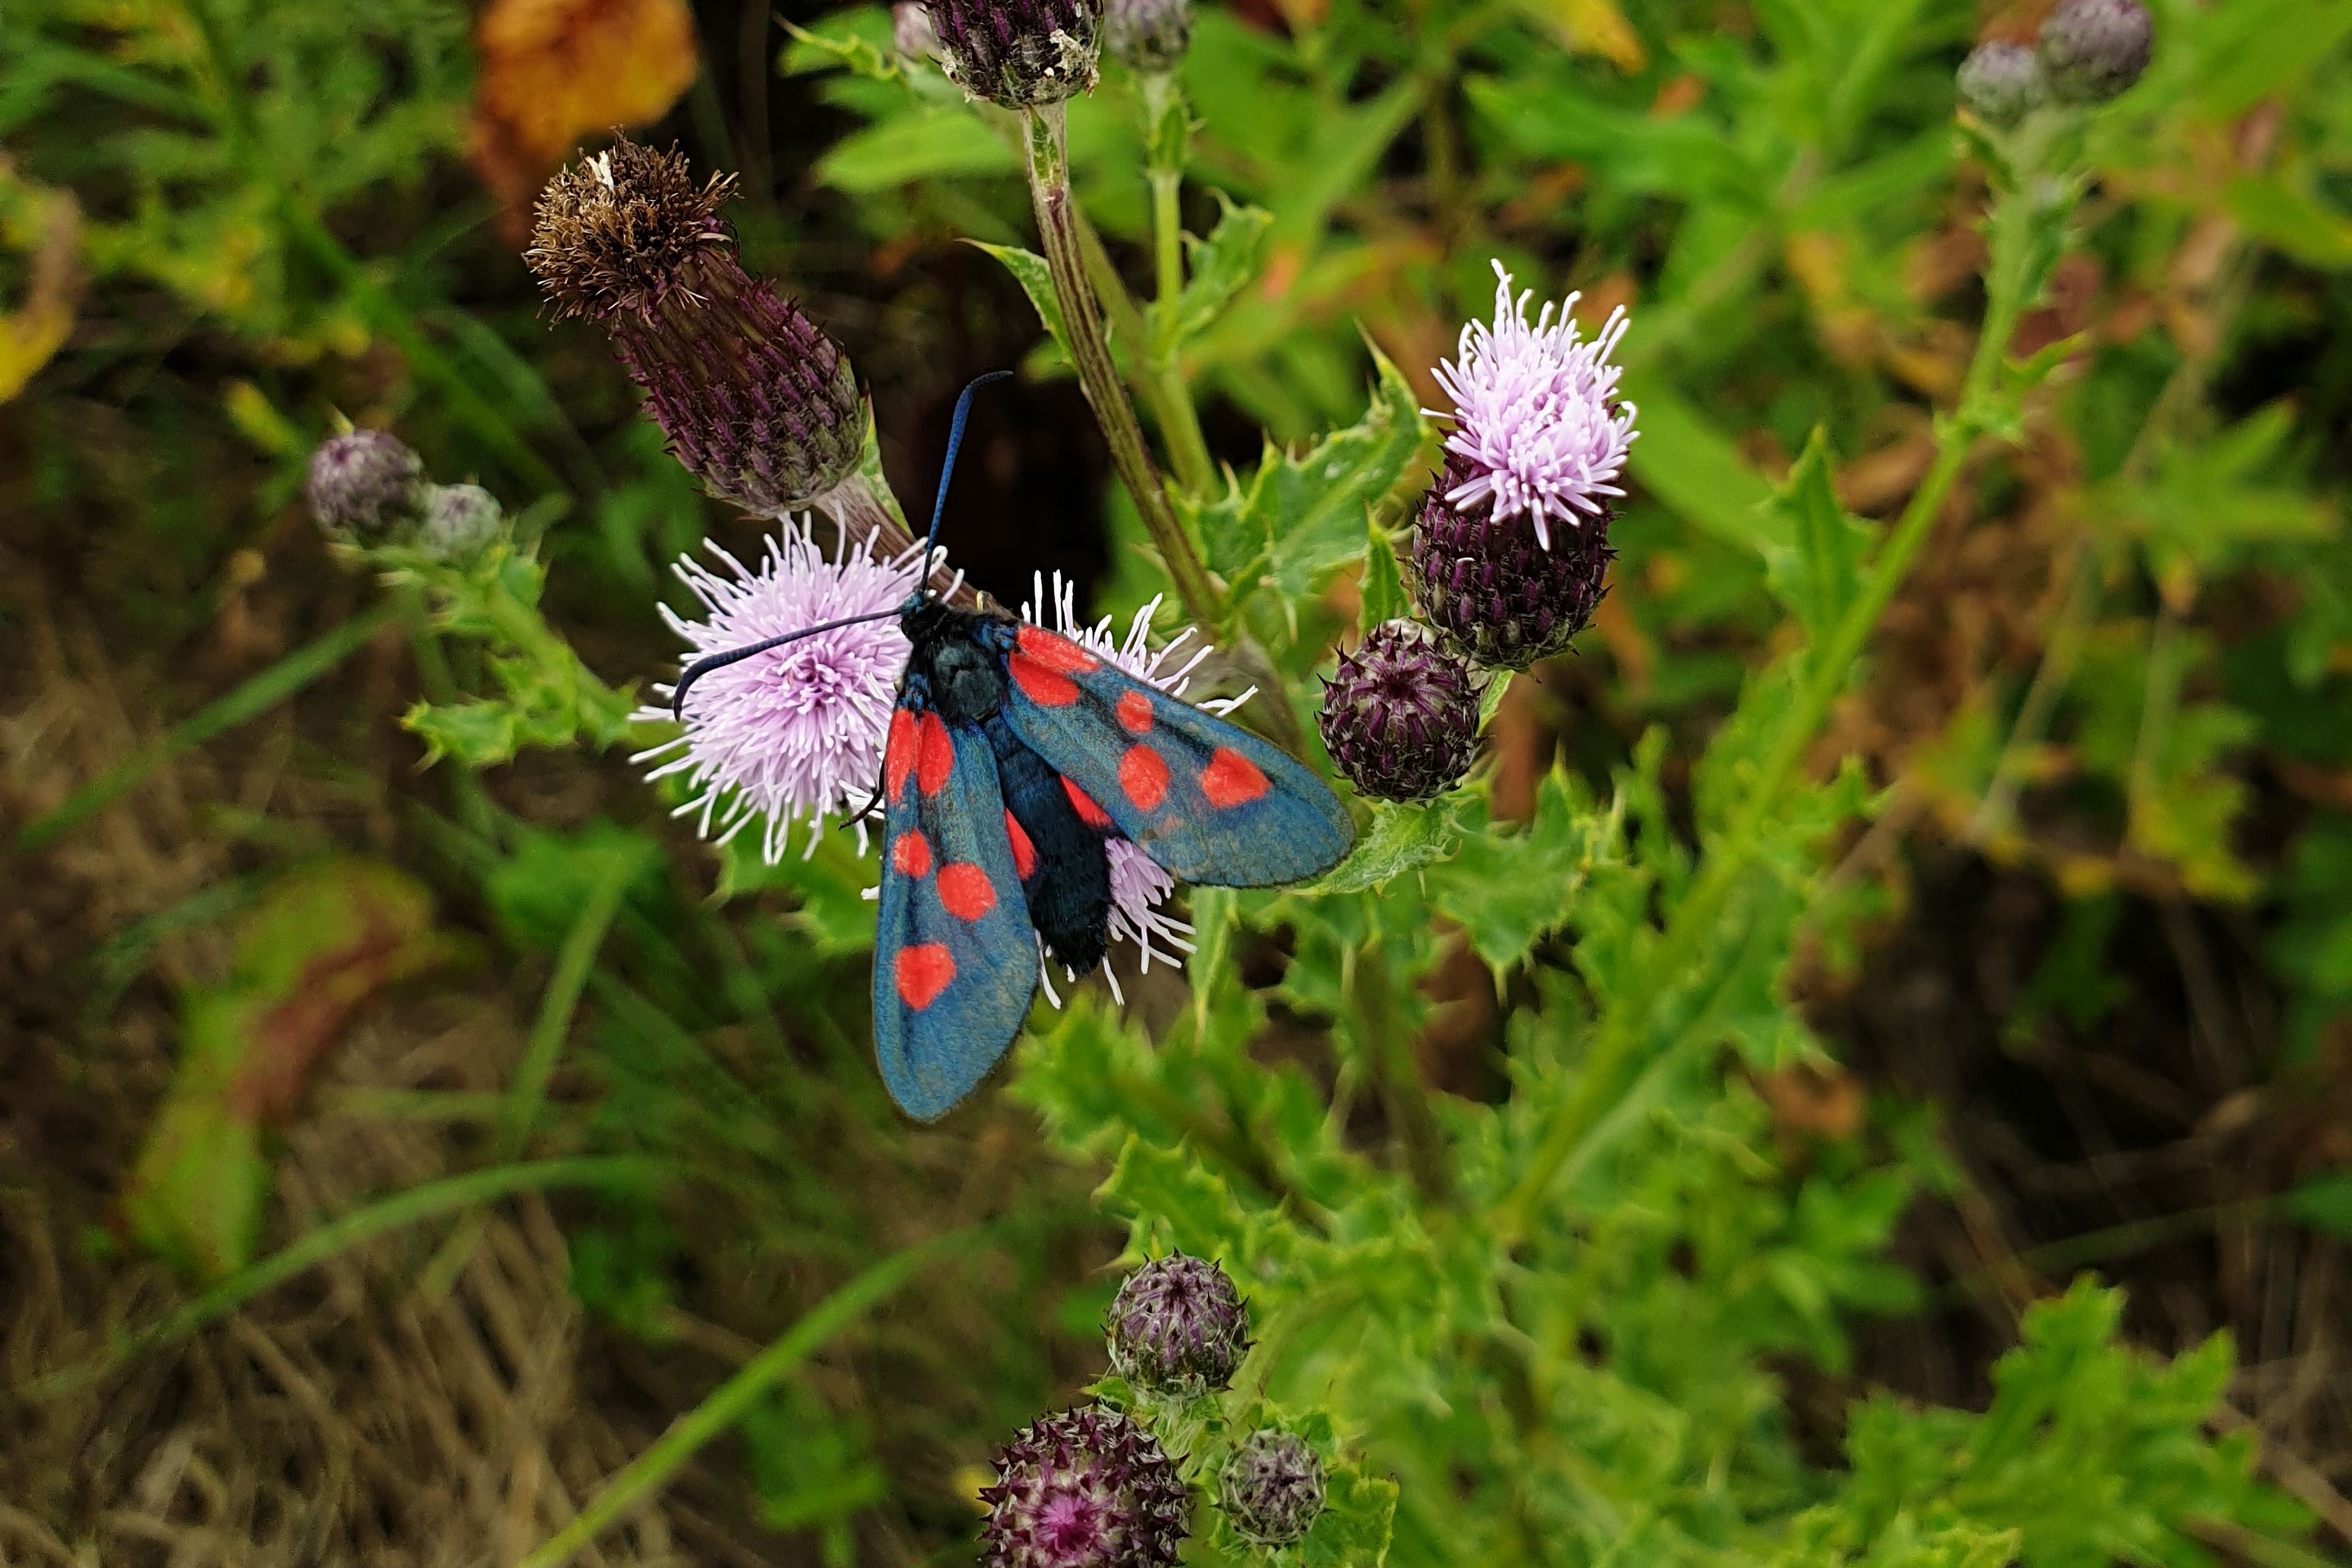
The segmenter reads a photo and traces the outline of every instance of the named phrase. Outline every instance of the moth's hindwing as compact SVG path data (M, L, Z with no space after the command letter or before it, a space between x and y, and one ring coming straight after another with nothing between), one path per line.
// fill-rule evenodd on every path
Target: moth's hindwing
M893 713L885 762L886 833L874 974L874 1029L879 1069L894 1100L913 1117L934 1121L964 1098L997 1063L1024 1022L1038 978L1037 949L1015 865L995 763L986 738L976 729L948 726L938 713L902 704Z
M1318 876L1342 859L1353 843L1353 826L1342 805L1319 777L1278 747L1160 691L1058 635L1025 624L1006 630L1007 716L1017 736L1063 776L1083 817L1117 829L1176 878L1197 884L1244 887L1280 885Z

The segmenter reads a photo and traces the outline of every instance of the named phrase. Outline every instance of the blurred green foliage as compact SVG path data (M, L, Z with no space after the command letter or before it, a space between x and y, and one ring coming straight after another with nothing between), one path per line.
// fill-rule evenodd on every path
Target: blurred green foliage
M1248 1296L1259 1343L1213 1423L1285 1422L1327 1451L1335 1505L1302 1555L1312 1563L2074 1564L2303 1559L2300 1511L2251 1479L2248 1442L2207 1436L2232 1359L2221 1337L2166 1363L2125 1342L2116 1294L2087 1280L2029 1310L1982 1413L1859 1396L1826 1456L1790 1413L1789 1366L1849 1373L1859 1321L1921 1314L1924 1290L1889 1255L1906 1210L1959 1185L1927 1108L1878 1101L1846 1128L1792 1137L1757 1085L1838 1056L1796 1000L1799 978L1850 977L1909 892L1874 822L2046 880L2070 907L2014 1033L2096 1027L2128 987L2114 936L2123 899L2252 919L2281 1009L2270 1069L2312 1061L2352 1005L2352 551L2341 523L2352 398L2352 9L2335 0L2158 0L2154 69L2096 117L2011 140L1955 127L1950 74L1979 23L1958 0L1297 1L1202 10L1187 62L1181 292L1136 304L1119 350L1149 417L1167 386L1265 432L1177 506L1230 595L1217 637L1262 647L1306 730L1333 640L1400 607L1396 545L1435 449L1426 370L1489 301L1497 257L1528 286L1633 308L1626 387L1642 414L1609 610L1583 647L1600 696L1549 721L1533 778L1366 814L1358 856L1312 889L1192 894L1189 994L1147 1026L1089 991L1038 1018L1008 1083L1141 1257L1174 1247L1223 1259ZM618 1329L661 1339L681 1276L770 1281L787 1260L835 1279L907 1239L928 1156L892 1119L862 1047L871 865L844 836L774 867L744 840L678 859L652 805L585 828L532 822L475 776L529 747L621 742L627 703L571 647L646 637L656 569L704 520L604 367L543 332L452 160L467 91L463 7L427 0L349 10L273 0L34 0L0 16L0 134L29 178L74 192L88 216L89 328L26 396L53 512L118 503L73 405L116 399L141 430L140 471L209 475L217 505L155 483L107 524L171 550L116 569L157 599L189 601L285 502L339 401L394 417L446 479L478 471L546 532L470 574L409 567L420 697L409 723L448 779L411 805L433 874L478 900L515 955L552 959L604 877L621 889L570 1046L586 1098L528 1125L561 1151L650 1152L682 1172L670 1205L615 1200L578 1223L574 1285ZM893 51L884 11L816 18L782 50L776 87L836 110L841 133L809 163L811 210L859 247L984 241L1053 326L1013 123ZM968 1463L1066 1386L1044 1342L1097 1305L1055 1273L1080 1226L1044 1176L996 1233L1012 1263L984 1342L893 1343L939 1443ZM940 1475L886 1467L876 1433L896 1417L789 1384L740 1424L769 1518L856 1561L859 1521L895 1513L932 1547L966 1531ZM1127 278L1152 273L1151 119L1139 84L1117 70L1069 115L1076 187ZM1435 1092L1419 1058L1449 958L1466 952L1492 991L1491 1093ZM1121 499L1109 609L1165 587ZM187 336L215 363L152 385ZM258 454L260 476L190 458L220 446ZM2343 1229L2323 1180L2294 1212ZM70 129L96 103L127 122L95 138Z

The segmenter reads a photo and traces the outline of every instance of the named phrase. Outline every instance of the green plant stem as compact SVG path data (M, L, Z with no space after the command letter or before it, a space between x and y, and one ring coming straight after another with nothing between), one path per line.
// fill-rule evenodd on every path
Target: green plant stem
M1153 72L1141 78L1147 153L1147 174L1152 194L1155 279L1153 318L1147 333L1139 321L1132 342L1148 363L1148 380L1157 390L1154 405L1179 485L1191 496L1205 495L1214 482L1215 472L1181 364L1179 331L1184 276L1181 198L1187 161L1191 118L1180 85L1173 72ZM1124 300L1123 285L1115 295Z
M1068 172L1064 110L1057 103L1026 110L1028 180L1045 257L1063 310L1071 354L1118 470L1189 615L1202 626L1217 626L1219 597L1175 513L1144 444L1141 429L1123 388L1107 341L1099 303L1086 278L1086 260Z
M813 504L825 512L851 541L869 544L877 559L888 561L915 549L920 541L913 536L887 489L875 475L860 471L814 499ZM945 564L934 566L929 583L950 603L965 609L978 608L982 597Z
M563 1186L627 1186L640 1184L659 1172L655 1163L636 1158L582 1158L496 1167L429 1183L365 1206L311 1230L282 1250L229 1276L147 1328L121 1338L96 1356L30 1382L18 1390L22 1398L35 1402L55 1398L89 1385L136 1357L184 1338L285 1281L361 1244L425 1220L519 1194Z
M1398 1004L1381 940L1376 933L1363 948L1349 954L1348 987L1357 1034L1378 1095L1411 1177L1424 1200L1449 1205L1455 1195L1444 1140L1435 1120L1410 1034L1401 1026Z
M1076 218L1087 273L1108 320L1110 331L1119 341L1134 346L1127 379L1146 404L1166 443L1181 488L1193 496L1204 493L1214 479L1213 469L1191 396L1175 353L1160 356L1156 348L1157 331L1148 323L1092 226L1080 213Z
M518 1568L556 1568L590 1544L599 1534L649 1501L696 1453L745 1415L770 1389L862 1315L903 1287L919 1268L952 1246L967 1245L973 1234L961 1231L902 1251L866 1269L824 1300L697 1405L678 1417L652 1445L614 1476L576 1517L522 1560Z
M76 793L58 806L25 826L17 835L18 847L29 852L42 848L81 822L109 807L154 771L174 758L273 709L335 668L387 628L413 616L416 602L404 595L384 599L315 641L284 658L201 710Z
M1648 1030L1660 1001L1697 958L1762 849L1762 831L1782 808L1782 795L1887 606L1923 545L1976 439L1991 420L1995 378L2026 303L2032 261L2024 201L2005 194L1994 212L1987 317L1954 414L1939 423L1937 451L1928 472L1874 558L1859 595L1808 663L1801 685L1773 743L1729 826L1706 850L1702 870L1667 920L1662 937L1626 994L1616 999L1601 1021L1573 1095L1549 1126L1523 1176L1497 1211L1496 1229L1507 1246L1526 1237L1557 1178L1616 1097L1618 1080Z

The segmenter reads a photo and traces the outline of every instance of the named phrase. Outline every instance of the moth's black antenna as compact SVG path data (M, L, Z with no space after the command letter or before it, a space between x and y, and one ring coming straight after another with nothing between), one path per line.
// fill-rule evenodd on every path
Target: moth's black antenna
M672 702L673 717L682 721L683 704L689 687L705 675L779 647L835 629L866 622L898 616L902 612L897 607L835 620L717 654L695 661L683 670L674 690Z
M929 533L926 539L921 563L927 580L931 563L931 555L940 526L946 495L964 432L972 397L978 389L994 381L1009 378L1014 373L1000 370L981 375L962 389L955 407Z

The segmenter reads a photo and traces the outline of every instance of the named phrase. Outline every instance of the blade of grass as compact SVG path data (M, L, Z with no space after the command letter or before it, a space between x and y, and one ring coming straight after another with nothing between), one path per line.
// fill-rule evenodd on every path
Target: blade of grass
M165 763L278 706L342 663L383 630L408 616L414 606L405 597L385 600L266 668L79 790L64 803L19 830L18 846L26 851L37 851L86 819L106 809Z
M435 1216L522 1193L563 1186L629 1186L647 1181L661 1169L656 1163L637 1158L581 1158L503 1166L431 1182L361 1208L308 1232L287 1247L225 1279L146 1328L118 1340L96 1356L24 1384L17 1393L29 1403L51 1399L90 1384L138 1356L183 1339L287 1280L359 1245Z
M820 1303L692 1409L682 1414L661 1436L617 1473L572 1521L522 1560L517 1568L556 1568L592 1542L596 1536L649 1501L697 1452L743 1416L764 1393L804 1362L813 1352L906 1283L920 1267L948 1250L976 1240L976 1232L963 1231L935 1238L891 1256L861 1273Z

